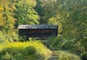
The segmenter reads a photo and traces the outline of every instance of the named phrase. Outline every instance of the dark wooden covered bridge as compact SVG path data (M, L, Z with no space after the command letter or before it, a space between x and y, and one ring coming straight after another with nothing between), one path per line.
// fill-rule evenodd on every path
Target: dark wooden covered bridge
M18 26L19 32L20 37L21 36L25 36L29 38L30 37L44 37L57 36L58 32L58 26L56 25L20 25Z

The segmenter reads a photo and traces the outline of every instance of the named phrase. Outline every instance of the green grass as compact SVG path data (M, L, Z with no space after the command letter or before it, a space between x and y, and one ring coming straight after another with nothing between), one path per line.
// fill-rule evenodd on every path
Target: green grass
M81 60L81 58L79 56L68 51L54 51L53 54L58 55L58 60Z

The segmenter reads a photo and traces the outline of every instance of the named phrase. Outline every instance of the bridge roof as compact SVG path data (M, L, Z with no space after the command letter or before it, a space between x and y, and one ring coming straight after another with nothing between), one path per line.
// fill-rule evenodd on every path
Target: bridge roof
M58 27L58 25L20 25L19 24L18 29L57 29Z

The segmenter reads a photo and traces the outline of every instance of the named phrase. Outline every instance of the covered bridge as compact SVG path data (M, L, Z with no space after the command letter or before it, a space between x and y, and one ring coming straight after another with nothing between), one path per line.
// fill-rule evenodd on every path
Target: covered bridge
M20 37L21 36L32 37L46 37L53 36L57 36L58 32L58 26L56 25L20 25L18 26L19 32Z

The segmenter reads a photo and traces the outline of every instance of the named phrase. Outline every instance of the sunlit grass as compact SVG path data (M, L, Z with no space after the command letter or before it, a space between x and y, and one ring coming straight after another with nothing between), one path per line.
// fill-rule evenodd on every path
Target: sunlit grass
M81 58L77 55L68 51L55 51L54 54L58 55L58 60L81 60Z

